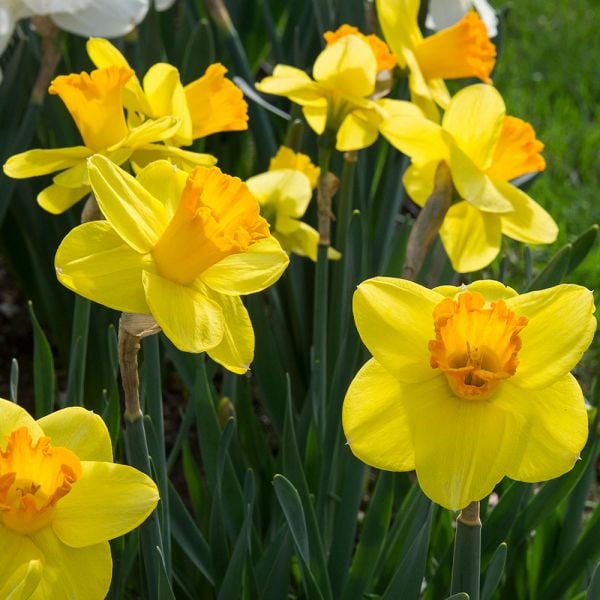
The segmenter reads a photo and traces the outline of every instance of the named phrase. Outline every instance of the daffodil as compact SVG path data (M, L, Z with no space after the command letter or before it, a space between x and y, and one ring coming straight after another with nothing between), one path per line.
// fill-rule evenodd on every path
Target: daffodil
M412 101L416 104L433 120L438 120L438 113L436 103L444 109L448 105L450 98L444 79L476 77L487 83L491 83L490 74L494 66L496 53L494 45L490 42L485 25L475 11L470 11L455 25L424 38L418 25L419 0L376 0L378 16L385 39L398 61L400 67L409 71L409 85Z
M181 126L170 139L166 140L167 147L156 145L147 147L135 154L137 162L144 165L157 158L170 158L183 169L187 166L185 162L177 160L183 155L178 147L190 145L192 141L217 132L247 130L247 104L240 89L224 75L228 71L221 63L210 64L203 76L185 86L181 83L178 69L166 63L158 63L149 68L143 79L143 86L135 75L128 82L125 89L125 105L130 112L130 123L138 124L148 118L153 119L170 116L178 118ZM125 58L107 39L94 38L87 41L87 50L91 59L97 67L120 66L130 68Z
M451 206L440 230L442 242L455 270L465 272L478 270L489 264L499 253L502 234L519 241L530 244L551 243L556 239L558 228L550 215L524 192L509 181L526 173L544 170L545 162L539 153L544 146L536 139L534 129L526 122L506 115L504 102L498 91L490 85L478 84L463 89L453 97L440 125L429 120L412 104L404 103L404 115L399 115L402 109L396 104L394 116L381 125L381 132L392 144L410 157L412 162L404 177L405 188L412 199L422 207L433 190L435 171L440 161L446 161L450 167L453 183L460 200Z
M326 132L334 137L336 149L343 151L357 150L371 145L377 139L379 123L388 115L381 101L375 101L370 98L376 92L376 79L381 60L366 37L361 34L344 32L331 35L333 40L316 58L313 68L313 80L302 70L286 65L277 65L271 75L255 85L260 92L283 96L302 106L303 113L310 126L319 136Z
M178 120L171 116L147 121L136 127L129 128L125 119L122 98L123 88L133 75L133 70L123 66L114 66L95 70L90 73L72 74L55 78L48 91L59 96L71 114L82 137L84 145L54 149L34 149L10 157L3 167L5 174L14 178L25 178L43 175L60 171L53 179L53 183L38 194L37 201L43 209L56 214L66 210L89 193L90 187L87 170L86 159L96 153L101 153L117 164L122 164L129 160L137 149L144 148L154 142L170 138L179 128ZM197 155L206 166L217 161L209 155Z
M474 7L486 26L489 37L492 38L496 36L498 32L498 19L494 10L487 0L429 0L429 10L426 22L426 26L431 29L436 30L443 29L451 26L458 22Z
M108 541L130 531L141 524L154 509L159 499L157 487L149 477L131 467L113 463L111 441L105 424L98 415L79 407L62 409L36 421L24 409L9 401L0 399L0 544L3 553L0 569L0 597L45 600L52 598L81 598L102 600L108 592L112 573L112 560Z
M239 296L260 291L277 281L290 260L270 233L268 223L260 216L258 203L239 179L224 174L217 168L198 168L187 174L166 161L156 161L141 171L137 179L119 168L101 154L89 159L89 174L91 186L106 221L85 223L71 231L60 245L55 260L58 279L67 287L85 297L114 309L130 313L151 314L164 332L177 347L187 352L204 352L233 372L244 373L253 359L254 333L247 312Z
M288 148L282 147L271 161L269 171L252 177L246 181L247 186L260 205L261 215L269 222L273 236L278 240L284 250L316 261L319 236L317 230L300 220L304 215L312 197L312 193L319 175L319 170L306 155L294 152ZM330 247L327 252L330 259L340 259L340 253Z
M346 395L343 408L343 428L353 453L367 464L389 471L416 471L418 482L427 496L448 509L459 509L485 497L504 476L524 482L536 482L558 477L573 467L587 439L588 425L584 400L579 384L570 373L592 340L596 325L592 292L580 286L566 284L520 295L497 281L478 281L466 287L445 286L430 290L405 280L377 276L360 284L353 298L353 311L360 336L373 356L356 375Z

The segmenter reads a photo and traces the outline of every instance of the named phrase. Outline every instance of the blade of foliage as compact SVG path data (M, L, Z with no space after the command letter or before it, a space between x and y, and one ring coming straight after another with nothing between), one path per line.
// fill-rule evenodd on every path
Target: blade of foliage
M55 380L53 355L48 341L37 319L31 302L29 302L28 307L33 330L34 342L34 354L33 358L35 414L38 419L52 412L54 402L56 381Z
M505 567L508 547L506 543L501 543L493 554L487 569L481 595L481 600L490 600L497 588L501 580Z

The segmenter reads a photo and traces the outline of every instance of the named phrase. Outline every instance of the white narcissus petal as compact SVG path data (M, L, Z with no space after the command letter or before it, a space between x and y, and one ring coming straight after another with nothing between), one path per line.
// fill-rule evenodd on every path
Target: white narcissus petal
M486 26L489 37L492 38L496 36L498 32L497 24L498 20L495 12L492 6L485 0L430 0L429 11L426 22L426 27L438 31L451 26L458 22L470 8L475 8Z

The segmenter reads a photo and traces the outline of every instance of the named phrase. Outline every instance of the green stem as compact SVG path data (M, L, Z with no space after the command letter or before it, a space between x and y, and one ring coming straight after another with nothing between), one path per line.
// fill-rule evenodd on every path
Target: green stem
M77 295L75 299L73 319L73 326L71 340L70 357L68 374L66 406L84 406L83 396L86 365L91 304L89 300Z
M457 519L457 525L453 561L451 588L451 593L467 592L470 600L479 600L480 581L481 545L481 523L479 515L479 501L470 504L462 510Z

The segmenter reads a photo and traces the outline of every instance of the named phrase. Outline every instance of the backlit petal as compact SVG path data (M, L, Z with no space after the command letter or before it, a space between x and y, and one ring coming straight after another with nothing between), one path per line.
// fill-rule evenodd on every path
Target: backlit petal
M528 317L529 321L525 328L520 332L522 346L518 354L519 363L513 379L515 384L523 388L538 388L552 383L573 369L591 342L596 328L594 300L592 292L580 286L563 284L548 289L530 292L507 300L507 306L518 315Z
M256 89L264 93L285 96L297 104L303 105L322 101L323 97L323 93L319 85L310 79L308 74L299 69L285 65L277 65L273 71L272 76L266 77L256 84Z
M177 348L186 352L203 352L218 345L223 337L223 314L220 306L195 289L174 283L156 274L144 271L143 280L147 301L153 316L164 332Z
M507 472L509 466L519 460L519 445L514 435L524 425L519 415L498 403L463 400L453 395L444 377L438 377L430 381L410 386L406 391L407 399L405 404L414 441L416 470L419 483L425 494L435 502L451 510L464 508L472 501L479 500L488 495Z
M299 218L304 215L312 197L312 191L308 177L302 172L291 169L280 169L266 172L250 178L245 182L251 193L263 207L272 206L278 216L283 215Z
M360 284L353 297L353 311L357 327L362 340L372 354L392 375L404 381L420 381L432 378L437 374L429 365L430 355L428 347L429 341L435 338L432 314L435 306L443 298L436 293L412 282L400 279L384 277L376 277Z
M258 292L268 287L277 281L289 264L289 258L272 235L252 243L245 252L229 255L204 271L200 277L201 281L212 290L228 295L242 295Z
M53 214L60 214L72 206L92 191L89 186L84 186L76 188L66 188L53 184L41 190L37 197L37 201L41 208Z
M315 80L340 93L364 98L372 94L374 90L377 68L375 56L368 43L353 35L348 35L329 45L321 52L314 63L313 76Z
M393 52L398 59L401 67L405 67L406 63L402 60L405 54L405 48L413 49L422 39L422 36L418 26L419 0L376 0L377 13L385 39Z
M321 135L325 128L327 117L327 104L324 100L321 104L317 104L303 107L302 111L306 120L309 125L317 135Z
M187 173L177 168L171 162L164 160L158 160L151 163L142 170L137 176L138 182L155 198L164 204L169 220L172 218L181 199L181 197L187 178Z
M92 150L83 146L53 149L35 149L11 156L6 162L3 167L4 172L7 176L19 179L32 177L51 173L71 167L80 162L92 154Z
M378 134L378 126L381 120L375 111L363 110L355 110L347 115L344 119L337 133L336 142L336 149L340 151L349 151L362 149L371 145L376 141Z
M501 225L499 216L489 213L485 213L473 207L467 202L460 202L451 206L440 229L440 234L444 247L451 261L453 267L457 272L464 273L475 271L483 268L492 262L499 252L501 244Z
M588 420L583 395L579 384L571 374L567 374L548 386L538 390L520 389L510 381L503 382L493 402L506 400L512 404L514 410L523 415L528 420L521 432L521 445L517 460L509 465L507 475L514 479L531 483L555 478L572 469L584 446L588 435Z
M173 116L164 116L154 120L148 120L136 127L132 128L124 139L119 142L115 147L139 148L151 143L170 139L176 134L180 127L181 121Z
M11 432L21 427L26 427L30 433L34 443L43 433L42 429L26 410L15 403L0 398L0 450L5 449L6 441Z
M216 346L207 350L208 355L215 361L234 373L243 374L249 369L254 355L254 331L247 311L239 297L219 294L210 290L206 290L208 297L220 306L223 313L223 337L220 343Z
M343 427L347 442L354 454L365 463L380 469L395 471L409 471L415 468L412 434L406 417L405 403L418 401L417 398L407 397L404 386L374 359L370 359L360 370L350 385L344 401L342 416Z
M476 84L463 89L454 96L444 116L442 123L443 128L451 134L463 152L481 169L485 169L490 166L493 156L494 149L499 137L505 114L505 106L501 95L494 87L484 84Z
M99 206L102 212L115 229L121 238L134 249L141 253L148 252L158 240L166 227L168 222L166 210L163 204L155 198L133 177L118 167L101 155L96 155L89 159L89 178Z
M44 557L34 544L27 536L17 534L0 524L0 546L2 550L2 559L0 563L0 597L4 600L24 600L30 597L38 584L42 573Z
M130 466L104 462L82 461L83 474L70 491L56 504L52 526L55 533L64 544L76 548L97 544L120 536L139 526L155 508L159 498L156 484L146 475Z
M111 440L106 426L103 420L99 415L80 407L68 407L52 413L38 420L38 424L43 430L45 435L50 437L53 446L66 447L75 453L80 460L88 461L88 460L112 462L113 458Z
M109 543L105 542L81 548L72 548L61 542L54 532L51 527L45 527L31 536L33 541L43 554L45 559L40 582L30 600L45 600L57 598L71 598L97 600L105 597L109 589L112 573L112 561Z
M500 214L502 233L513 239L529 244L550 243L555 242L558 232L558 227L553 218L538 204L524 192L507 182L494 181L495 185L505 198L509 198L513 207L513 212Z
M406 192L415 203L422 207L426 202L432 193L434 188L435 173L436 173L439 161L435 160L418 167L412 164L408 167L403 176L402 181Z
M69 232L59 246L55 259L58 280L68 288L87 298L116 310L137 313L149 313L142 284L142 271L152 268L150 255L138 253L125 243L107 221L95 221L78 226Z
M166 159L177 167L187 172L191 171L198 166L210 167L215 165L217 161L215 157L209 154L193 152L194 151L184 150L175 146L160 144L148 144L135 150L131 158L131 162L135 169L139 170L144 167L157 160Z

